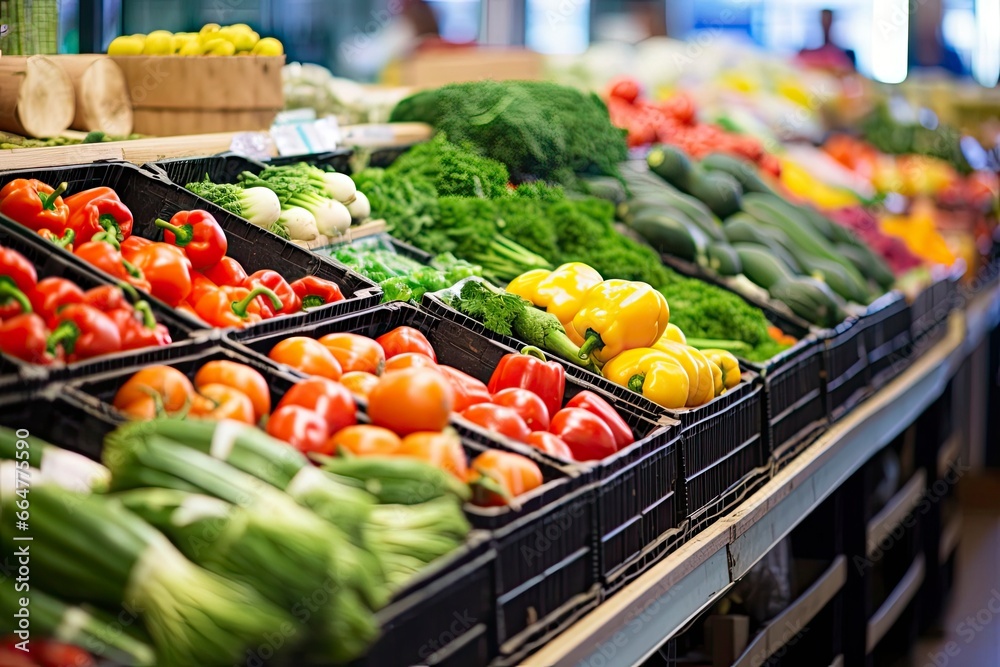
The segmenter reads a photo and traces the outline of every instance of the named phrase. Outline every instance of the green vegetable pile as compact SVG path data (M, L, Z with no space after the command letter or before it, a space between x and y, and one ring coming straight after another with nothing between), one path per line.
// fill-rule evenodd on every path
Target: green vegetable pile
M363 249L352 246L344 246L331 253L334 258L379 284L383 291L383 302L400 301L420 301L424 293L443 290L471 276L480 276L483 269L447 253L435 257L428 266L393 251L379 248Z
M579 173L618 175L617 164L628 157L623 131L611 125L606 107L597 95L583 93L576 89L547 82L507 81L483 81L448 85L438 89L420 92L401 101L392 112L389 121L415 121L426 122L447 135L451 141L474 146L480 153L503 163L517 182L533 177L571 185Z
M415 146L396 160L392 166L392 172L406 176L419 175L431 180L440 196L478 197L493 198L505 196L508 191L509 174L505 166L497 161L479 156L468 146L461 148L448 142L444 134L439 133L428 142Z
M902 123L894 118L887 105L883 103L879 105L864 118L860 125L864 138L882 152L892 154L905 154L912 153L941 159L947 161L960 173L969 174L972 170L962 151L961 142L962 135L956 128L943 124L928 128L919 123Z
M132 134L125 136L111 136L99 131L89 132L83 139L64 137L58 137L38 139L23 137L16 135L0 132L0 149L13 149L62 146L96 143L105 143L119 141L134 140L144 138L144 135Z
M750 304L738 295L700 280L676 275L659 289L670 303L670 322L677 325L690 339L739 340L749 346L749 350L739 350L738 355L750 361L766 361L788 347L775 341L768 333L769 323L762 310Z

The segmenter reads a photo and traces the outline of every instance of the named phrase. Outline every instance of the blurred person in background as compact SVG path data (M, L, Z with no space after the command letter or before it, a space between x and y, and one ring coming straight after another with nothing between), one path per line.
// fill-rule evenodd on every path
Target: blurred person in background
M855 55L853 51L842 48L832 40L832 29L834 22L834 12L830 9L823 9L820 14L823 42L821 46L812 49L803 48L798 55L798 61L805 66L841 73L854 72L856 65Z
M912 30L909 42L909 65L911 69L935 69L942 70L956 76L964 76L968 70L956 50L945 41L942 34L943 10L941 2L921 2L915 11L911 23Z

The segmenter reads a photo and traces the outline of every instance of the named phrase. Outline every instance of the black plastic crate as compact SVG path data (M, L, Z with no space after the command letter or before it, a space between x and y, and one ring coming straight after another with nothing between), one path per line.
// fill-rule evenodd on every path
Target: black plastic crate
M410 259L427 265L434 259L433 255L411 245L396 239L387 233L380 233L351 240L347 234L340 241L324 247L313 249L313 252L333 254L339 246L349 245L364 249L374 249L391 250Z
M24 228L0 225L0 246L17 251L33 264L40 280L47 277L59 277L72 281L84 290L117 283L109 277L86 264L74 261L67 254L53 252L54 246ZM129 356L133 352L122 352L64 365L46 367L28 363L7 355L0 353L0 391L20 389L21 383L59 380L85 372L85 368L95 364L107 363L109 360ZM178 317L174 311L152 299L150 306L158 322L166 326L174 342L187 340L196 328L188 318Z
M256 175L268 166L282 166L302 162L323 168L327 167L342 173L350 173L350 160L354 152L348 149L329 152L303 155L274 157L264 161L254 159L230 152L205 157L177 158L162 160L145 164L144 168L163 174L172 182L182 187L192 182L205 180L206 175L213 183L236 183L240 174L247 170Z
M763 435L764 389L759 382L744 382L716 399L702 410L689 410L682 414L681 457L685 491L688 509L688 530L693 535L730 510L762 486L770 477L767 444Z
M153 222L158 218L169 219L178 211L201 208L212 213L225 231L228 239L228 255L241 263L248 273L263 269L274 269L290 282L311 274L335 282L342 288L345 300L306 312L275 319L290 326L325 319L332 316L361 310L377 303L381 292L375 284L328 258L324 258L251 224L240 218L178 186L128 163L111 162L76 166L0 172L0 184L16 178L34 178L51 183L67 182L71 193L98 186L108 186L114 188L135 217L133 232L142 237L157 240L162 238L162 233ZM204 328L204 324L185 315L184 318ZM71 254L54 248L66 258Z
M831 421L837 421L864 399L871 392L869 357L864 333L865 323L863 318L851 318L823 334L824 351L823 358L823 366L826 377L826 388L827 408Z
M866 325L864 332L873 389L877 389L889 382L909 365L912 353L911 324L911 309L900 292L889 292L871 304L865 317Z
M370 167L381 168L385 168L391 165L400 156L417 144L412 143L404 145L380 148L373 150L370 155L368 163Z
M911 337L914 348L921 350L933 345L941 340L947 332L947 321L951 312L958 307L958 297L957 276L947 276L937 279L915 297L911 305Z

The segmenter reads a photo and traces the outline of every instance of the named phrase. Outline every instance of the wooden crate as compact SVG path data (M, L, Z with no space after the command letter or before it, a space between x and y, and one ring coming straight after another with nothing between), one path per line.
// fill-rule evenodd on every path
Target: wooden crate
M114 60L124 72L134 109L134 133L169 136L268 129L275 116L284 106L281 72L286 57L240 56L114 56Z

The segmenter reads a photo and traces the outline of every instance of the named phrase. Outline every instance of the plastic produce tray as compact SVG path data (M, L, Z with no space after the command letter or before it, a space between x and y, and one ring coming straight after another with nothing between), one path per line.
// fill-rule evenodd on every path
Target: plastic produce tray
M401 155L417 144L414 143L405 145L399 146L381 148L373 150L369 158L369 167L384 168L390 165Z
M114 283L109 277L86 264L74 261L66 254L52 252L53 246L28 230L15 225L7 226L0 225L0 246L17 251L33 264L40 280L49 277L59 277L72 281L84 290ZM65 365L46 367L28 363L7 355L0 353L0 392L22 388L23 383L36 383L62 379L85 372L89 366L107 363L111 360L129 356L132 352L123 352ZM188 339L195 328L188 318L178 317L175 312L155 301L151 301L151 308L159 323L166 326L175 342Z
M573 468L583 478L593 476L596 487L597 566L603 579L636 561L645 547L676 528L683 515L683 495L679 486L679 443L674 430L648 417L644 413L573 377L567 376L566 399L583 390L594 391L613 403L637 435L637 442L622 452L593 466L572 465L551 459L557 466ZM487 383L502 356L514 351L445 319L440 319L406 303L391 303L360 313L305 327L268 334L261 330L233 333L233 338L263 356L280 340L294 334L318 338L331 332L348 332L376 337L403 325L418 329L430 339L442 364L451 365ZM564 578L570 582L557 593L546 593L552 581L536 582L529 589L517 592L521 598L508 604L502 594L521 587L542 575L554 580L560 572L545 572L554 566L563 570L564 561L585 549L587 532L594 530L577 523L578 516L566 516L566 521L574 525L573 531L565 534L561 541L530 562L506 569L511 560L527 560L521 548L500 549L501 595L501 618L508 617L501 643L527 627L510 619L510 609L516 609L516 619L527 618L527 608L552 610L587 590L594 582L583 574L584 561L566 563L573 574ZM526 447L492 435L466 422L458 422L459 432L484 444L524 452Z
M145 164L143 168L153 172L163 174L173 183L183 187L189 183L203 180L207 175L213 183L236 183L239 175L246 170L258 175L266 166L280 166L302 162L321 167L330 167L339 172L350 173L350 159L353 153L350 149L340 151L294 156L279 156L264 162L229 152L203 157L167 159Z
M906 368L910 364L912 351L911 326L911 309L900 292L891 292L878 299L870 305L868 313L864 316L865 324L864 334L873 390L883 386Z
M682 466L688 509L688 532L693 535L730 510L763 485L770 477L767 444L763 433L764 387L751 376L749 382L743 382L705 406L680 413Z
M315 248L312 252L322 252L333 253L339 246L349 245L362 249L375 249L392 250L399 254L424 264L428 264L434 259L433 255L402 241L396 239L386 232L362 237L355 240L351 240L345 237L343 241L319 248Z
M228 255L239 261L249 274L261 269L274 269L290 282L310 274L336 282L346 298L342 301L296 315L281 317L279 321L290 326L363 309L380 301L380 291L375 284L343 266L313 253L257 227L184 189L128 163L112 162L78 166L0 172L0 184L16 178L34 178L51 183L68 182L70 193L98 186L109 186L115 189L135 218L133 233L146 238L157 240L162 238L162 233L153 222L158 218L168 219L179 211L200 208L212 213L225 231L228 239ZM203 329L204 324L195 319L183 316Z
M943 338L947 331L947 321L951 312L958 307L958 296L957 277L947 276L935 281L915 297L911 305L911 336L914 349L921 350L932 346Z
M864 334L865 325L862 318L850 318L833 329L822 333L824 342L823 365L826 376L826 386L827 408L832 422L838 420L864 399L870 392L870 370L866 338Z

